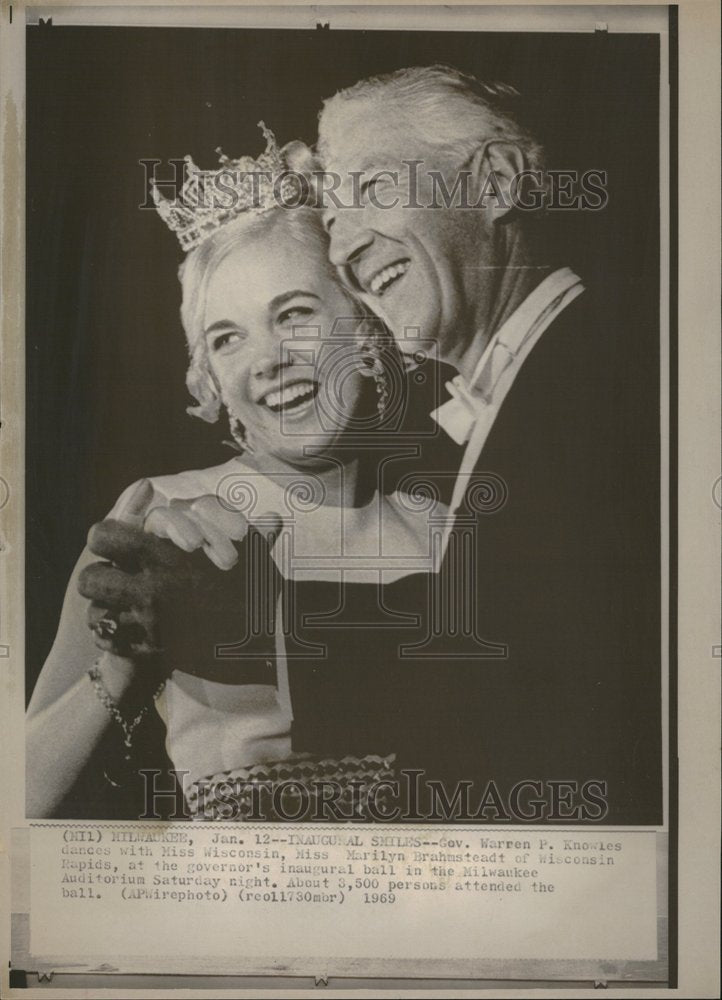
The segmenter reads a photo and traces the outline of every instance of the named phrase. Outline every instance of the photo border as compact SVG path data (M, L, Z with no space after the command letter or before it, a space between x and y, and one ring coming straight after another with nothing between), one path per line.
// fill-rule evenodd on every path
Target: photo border
M680 439L678 420L683 409L679 397L680 349L677 316L681 301L678 273L679 261L684 255L685 241L678 243L679 173L677 168L679 96L677 86L679 19L680 8L702 10L702 5L693 1L669 7L669 71L670 75L669 140L670 183L669 190L669 224L670 228L669 291L670 368L669 373L669 450L672 455L670 471L670 540L669 647L670 653L668 690L673 694L681 680L678 662L678 640L681 634L680 619L676 611L682 588L678 576L680 535L677 515L685 505L678 501L679 492L683 487L677 456ZM8 103L4 102L5 117L3 143L3 200L5 208L11 207L11 211L5 211L2 233L3 263L3 361L7 359L9 347L16 343L12 338L13 329L21 331L22 299L24 280L23 264L25 256L21 249L19 262L15 257L19 248L23 247L22 211L24 184L18 166L23 162L22 149L18 147L16 160L13 139L17 135L18 146L22 145L20 121L12 122L12 107L8 118ZM670 918L674 912L675 918L670 920L669 934L670 950L670 988L676 988L678 972L686 979L689 971L681 961L678 966L676 945L682 934L678 935L677 916L680 906L678 853L684 818L679 802L680 770L678 766L679 730L680 721L684 726L684 713L678 709L677 697L670 697L668 708L669 727L668 778L668 792L669 812L667 816L670 840L670 860L668 880ZM8 498L2 505L8 522L2 526L13 542L10 551L3 551L2 569L5 573L14 575L19 568L22 579L22 527L19 531L22 503L22 491L17 478L11 475L7 479ZM3 365L3 416L9 409L14 418L23 413L22 394L24 379L16 380L21 363L13 358L13 366ZM13 601L6 607L4 601L0 619L1 637L8 636L12 640L8 646L0 646L0 656L4 656L3 650L8 649L7 659L15 661L14 651L22 647L22 622ZM3 459L3 468L23 469L23 449L22 432L4 420L5 433L0 439L0 449ZM4 700L3 711L7 713L3 736L7 744L6 748L17 760L18 746L16 711L17 693L17 689L10 691L11 697ZM568 15L567 6L582 7L592 5L581 3L570 5L534 5L544 7L547 15L551 7ZM49 3L35 9L55 11L68 9L63 3ZM20 5L3 4L2 15L4 20L8 15L10 5L14 10L14 18L18 18ZM151 8L156 10L160 7L166 12L172 7L188 10L190 5L181 4L155 5ZM102 4L102 9L116 11L126 4ZM319 11L328 5L321 4L304 10L314 11L312 16L319 17ZM595 14L616 5L594 5ZM92 5L72 5L73 10L88 11ZM7 72L5 70L2 90L4 98L6 94L5 82ZM1 42L7 52L7 32ZM231 5L219 5L220 9L230 10ZM684 41L684 14L682 20L682 41ZM710 805L714 806L714 795L710 795ZM280 7L285 5L270 4L269 8ZM634 4L635 10L647 4ZM712 646L712 657L719 655ZM712 934L716 924L712 919ZM364 9L368 10L375 5L367 5ZM17 89L13 86L12 92L17 95ZM57 973L56 982L63 975ZM494 4L477 6L501 6ZM533 30L526 27L518 30ZM61 826L69 825L58 821ZM10 593L6 586L4 593ZM15 103L15 111L20 110ZM3 880L7 873L3 870Z

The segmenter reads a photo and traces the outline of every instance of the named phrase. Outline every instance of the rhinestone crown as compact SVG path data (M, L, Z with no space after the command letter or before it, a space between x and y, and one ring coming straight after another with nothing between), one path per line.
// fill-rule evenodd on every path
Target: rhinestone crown
M159 191L155 180L151 181L151 191L158 213L176 235L184 251L192 250L224 225L243 215L257 215L293 200L296 184L274 135L262 122L258 122L267 143L265 151L256 159L249 156L231 159L218 148L220 170L200 170L189 155L185 157L186 177L178 199L167 199Z

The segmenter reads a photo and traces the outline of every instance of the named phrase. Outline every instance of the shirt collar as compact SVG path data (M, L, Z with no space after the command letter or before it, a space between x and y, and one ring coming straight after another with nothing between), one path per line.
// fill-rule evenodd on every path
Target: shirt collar
M478 414L491 400L485 396L483 385L488 378L496 346L501 345L511 359L516 360L517 356L532 333L539 330L540 325L548 326L571 298L570 294L574 288L576 294L583 288L581 280L569 267L563 267L550 274L536 287L493 335L478 362L469 383L459 374L445 386L453 397L432 412L431 417L460 445L467 440Z
M574 286L582 281L568 266L557 270L547 276L527 297L507 319L491 338L477 364L469 384L473 387L477 384L486 365L495 345L500 342L514 357L518 353L526 338L537 322L557 299Z

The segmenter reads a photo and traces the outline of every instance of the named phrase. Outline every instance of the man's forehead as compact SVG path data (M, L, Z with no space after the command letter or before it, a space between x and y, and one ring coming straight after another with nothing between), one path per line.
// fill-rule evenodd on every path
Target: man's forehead
M419 159L422 154L421 142L414 134L408 121L400 120L398 115L391 109L359 102L359 107L344 109L343 116L337 115L327 129L323 129L324 169L345 174L352 172L370 172L381 169L393 169L407 160Z
M353 172L365 172L387 167L400 159L394 155L393 148L379 140L379 135L366 141L353 134L353 130L349 129L349 134L336 134L325 148L324 165L325 169L345 176Z

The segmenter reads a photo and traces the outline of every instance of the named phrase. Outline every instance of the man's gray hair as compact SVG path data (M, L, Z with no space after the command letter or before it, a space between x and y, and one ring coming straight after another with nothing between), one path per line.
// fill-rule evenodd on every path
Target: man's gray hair
M415 145L409 152L409 159L415 158L420 144L429 149L443 149L448 156L462 162L483 142L496 138L514 143L525 153L528 169L543 170L543 150L532 135L517 122L513 107L520 95L514 88L502 83L486 84L449 66L434 65L423 67L413 67L362 80L325 101L319 117L319 153L327 164L338 138L342 141L349 122L350 103L378 104L379 117L395 116L400 128L406 128Z

